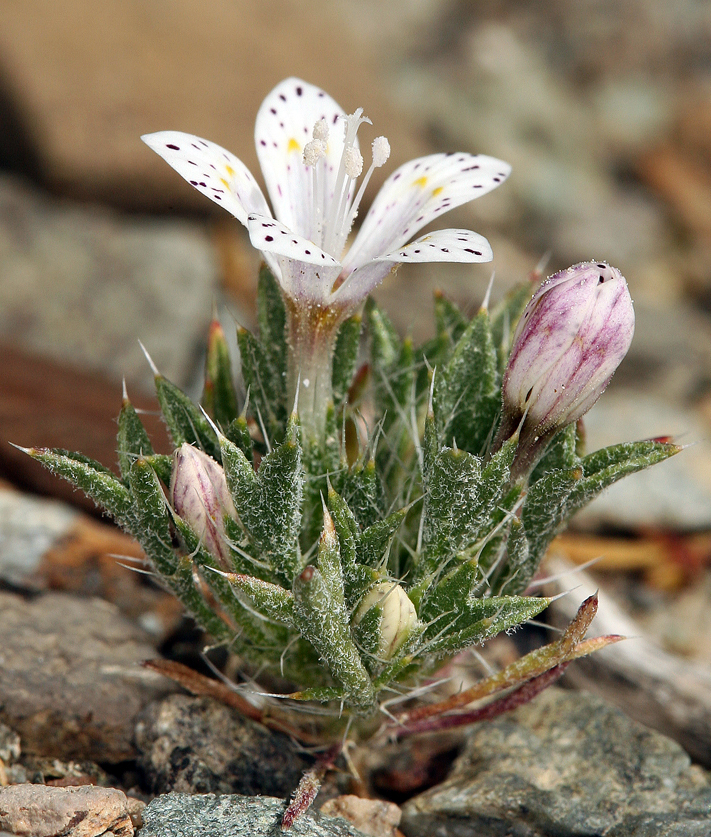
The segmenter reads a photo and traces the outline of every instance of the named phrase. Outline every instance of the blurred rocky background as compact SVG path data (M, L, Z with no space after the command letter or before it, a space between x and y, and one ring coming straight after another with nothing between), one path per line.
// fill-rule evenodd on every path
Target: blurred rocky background
M139 141L142 133L172 128L204 136L231 149L257 173L252 124L262 98L279 79L295 74L324 87L349 111L363 105L376 133L388 136L394 153L387 170L416 155L445 150L484 152L511 162L514 172L503 188L449 215L448 224L472 228L489 237L495 253L494 302L547 256L548 273L586 259L606 260L623 270L637 305L637 330L631 352L586 423L590 448L633 438L670 434L690 447L671 461L621 483L577 518L574 536L559 545L568 560L579 563L602 556L596 572L604 594L636 617L655 646L693 664L706 694L702 717L711 718L711 283L711 5L705 0L538 0L310 0L62 0L0 0L0 477L8 482L0 493L0 583L13 592L60 590L106 597L158 644L175 626L177 615L166 600L109 556L134 554L121 535L65 505L32 499L9 485L60 498L75 507L83 502L7 443L77 448L111 465L123 376L135 403L151 412L151 375L137 341L141 340L162 372L197 395L205 332L216 301L228 333L235 323L253 326L257 259L240 224L199 195ZM422 265L405 267L377 293L401 329L423 339L429 332L432 291L438 287L471 312L480 303L493 266ZM371 196L388 171L377 172Z

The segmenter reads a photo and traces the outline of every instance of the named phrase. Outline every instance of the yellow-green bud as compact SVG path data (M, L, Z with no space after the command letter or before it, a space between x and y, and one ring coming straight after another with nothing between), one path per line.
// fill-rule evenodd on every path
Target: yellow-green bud
M369 590L361 602L353 618L353 624L357 626L371 608L377 607L381 612L378 647L375 653L379 660L390 660L409 637L417 622L417 614L413 604L402 587L394 581L379 582Z

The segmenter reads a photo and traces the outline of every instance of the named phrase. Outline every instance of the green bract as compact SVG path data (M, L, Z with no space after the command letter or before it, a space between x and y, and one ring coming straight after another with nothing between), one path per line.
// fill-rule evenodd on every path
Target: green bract
M286 680L284 692L300 699L338 702L361 714L370 714L393 686L406 687L459 651L531 619L548 605L548 600L524 594L549 544L572 514L621 477L665 459L680 450L676 445L652 440L618 445L583 456L574 423L557 432L532 474L510 477L518 442L516 433L489 456L500 420L502 375L510 347L505 341L531 292L528 287L514 293L491 313L482 308L470 322L444 297L435 300L436 336L421 348L399 338L384 313L371 301L366 306L367 365L358 366L362 318L345 320L336 341L325 437L301 437L298 405L287 403L287 332L283 298L270 271L263 267L259 281L259 336L240 331L241 373L249 397L239 399L222 331L213 323L210 336L203 410L159 374L155 385L165 421L176 449L187 442L220 464L234 506L208 498L197 514L181 518L169 501L173 468L186 458L155 454L138 416L126 397L119 416L118 449L120 476L81 455L60 450L32 449L30 455L86 492L142 545L152 569L214 640L228 643L254 671L270 670ZM202 521L199 535L189 519ZM212 539L223 538L217 551Z

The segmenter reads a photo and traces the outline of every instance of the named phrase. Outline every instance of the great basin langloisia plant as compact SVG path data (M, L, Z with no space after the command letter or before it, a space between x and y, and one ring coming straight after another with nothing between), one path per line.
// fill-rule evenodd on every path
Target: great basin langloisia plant
M548 278L533 293L529 282L489 312L487 304L470 320L442 296L435 298L436 336L420 348L399 338L384 312L367 298L372 289L403 262L487 262L493 255L486 239L469 230L445 229L412 238L439 215L497 188L509 175L509 165L483 154L433 154L402 165L386 180L349 248L347 242L369 175L388 160L390 146L383 136L372 141L372 162L358 187L364 164L356 133L366 120L360 109L348 116L325 92L298 79L287 79L268 95L256 116L256 146L273 211L243 162L211 142L175 131L142 138L192 185L238 218L265 259L258 286L259 335L239 330L240 363L247 396L237 394L223 331L214 322L209 335L205 387L200 407L154 369L158 399L175 448L172 456L156 453L126 394L118 421L119 475L77 453L34 448L28 453L85 491L141 543L153 571L212 637L240 654L249 672L270 675L289 699L337 707L328 734L337 739L337 715L356 717L364 730L384 702L401 697L458 652L535 617L549 601L525 593L547 547L572 514L621 477L667 458L680 448L658 439L622 444L585 455L577 422L602 392L630 345L635 320L627 285L619 271L605 263L584 262ZM398 734L462 723L525 700L557 676L569 661L615 639L582 640L596 605L590 600L563 637L452 699L403 711L393 727ZM513 688L492 710L458 711L476 698ZM363 308L369 357L359 367Z

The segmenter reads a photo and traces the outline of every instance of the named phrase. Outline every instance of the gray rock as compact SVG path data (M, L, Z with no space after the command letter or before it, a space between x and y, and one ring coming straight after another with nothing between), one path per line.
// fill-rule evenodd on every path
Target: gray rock
M52 545L70 531L78 514L75 510L64 504L28 496L16 491L0 490L0 580L20 588L39 589L42 585L37 573L43 556Z
M140 754L139 762L154 793L165 793L171 791L187 793L235 793L287 797L293 792L309 762L298 754L287 738L272 732L212 699L176 694L148 706L137 720L135 738Z
M19 735L13 730L4 724L0 723L0 760L6 765L11 763L19 759L21 751L21 741Z
M700 767L692 766L689 757L676 743L632 721L616 709L590 695L549 688L532 703L503 718L475 729L447 781L404 804L402 828L407 837L492 837L514 835L518 837L595 837L625 837L668 836L707 837L711 824L711 783Z
M133 733L136 716L144 706L172 689L170 682L142 668L140 662L157 654L147 635L122 616L114 605L98 599L83 599L62 593L48 593L29 601L17 595L0 592L0 720L20 734L24 754L115 763L134 757Z
M133 829L127 797L118 789L87 786L63 788L23 784L0 789L0 831L30 837L104 837L132 837Z
M194 795L172 793L155 798L142 812L144 826L140 832L140 837L239 837L274 837L278 834L286 833L294 837L364 837L362 833L340 818L323 817L311 810L296 821L288 832L281 831L280 824L286 805L283 800L265 797L253 797L206 794Z
M673 531L692 531L708 529L711 524L711 448L708 429L694 411L673 404L661 397L615 386L601 398L584 419L587 436L587 447L590 451L619 442L669 435L680 443L692 446L665 462L622 480L606 491L574 518L576 526L593 529L604 525L635 529L646 527L653 529L667 528Z
M148 381L151 376L136 340L141 339L163 373L180 385L189 379L196 357L196 348L203 342L218 281L215 251L203 227L186 221L129 217L102 208L53 199L7 176L0 178L0 338L24 348L73 365L105 372L117 380Z
M401 811L398 806L393 803L377 799L366 799L348 794L328 800L320 809L322 814L335 817L339 816L353 824L370 837L398 837L399 833L397 828L401 819Z

